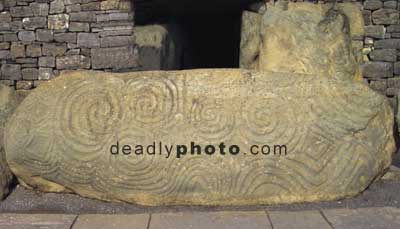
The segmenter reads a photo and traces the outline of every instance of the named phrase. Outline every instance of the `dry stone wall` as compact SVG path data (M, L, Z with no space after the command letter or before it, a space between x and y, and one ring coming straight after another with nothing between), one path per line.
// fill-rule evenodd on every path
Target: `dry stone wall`
M150 54L147 48L141 49L134 40L135 29L133 7L133 0L0 0L0 81L7 84L15 85L17 89L30 89L43 80L48 80L64 70L85 69L91 69L109 71L133 71L142 70L140 62L141 55L139 50L143 50L143 56ZM394 97L400 92L400 3L396 0L344 0L339 2L353 2L361 5L365 23L365 36L359 37L353 42L354 48L360 50L360 56L363 60L362 66L364 78L373 89L391 98L392 104L396 103ZM148 57L144 58L143 62L156 59L162 62L165 57L157 56L157 58ZM317 4L322 4L333 1L313 1ZM155 64L152 66L161 66L164 64ZM162 55L157 52L153 55Z
M0 59L1 67L0 80L16 81L18 88L30 87L39 80L48 80L63 70L84 69L109 70L120 70L138 67L138 54L132 41L134 22L133 18L132 1L118 0L53 0L0 0Z

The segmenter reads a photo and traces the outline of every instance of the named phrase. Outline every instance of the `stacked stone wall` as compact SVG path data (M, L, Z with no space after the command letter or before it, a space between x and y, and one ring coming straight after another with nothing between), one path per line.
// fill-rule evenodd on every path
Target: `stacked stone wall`
M134 19L133 0L0 0L0 80L4 83L14 86L18 89L29 89L34 87L42 80L51 79L63 70L88 69L107 71L135 71L140 70L140 50L134 40ZM365 26L365 36L354 38L353 47L358 50L362 65L364 78L372 88L389 97L394 105L395 97L400 91L400 5L398 0L370 0L362 1L344 1L359 4L364 16ZM322 4L333 1L313 1L317 4ZM162 58L167 58L165 54Z
M39 81L51 79L61 71L78 69L113 70L129 70L137 67L137 51L132 43L134 26L132 1L126 0L25 0L0 0L0 79L7 84L14 84L17 89L29 89L35 86Z

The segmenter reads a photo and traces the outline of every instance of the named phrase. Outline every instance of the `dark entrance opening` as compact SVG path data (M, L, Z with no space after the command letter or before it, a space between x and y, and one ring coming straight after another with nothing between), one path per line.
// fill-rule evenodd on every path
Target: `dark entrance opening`
M250 4L261 0L135 0L134 4L135 10L135 21L137 25L160 24L175 24L180 31L180 34L183 38L181 44L183 51L183 55L181 63L181 69L206 68L239 68L239 62L240 41L241 27L241 17L242 11Z

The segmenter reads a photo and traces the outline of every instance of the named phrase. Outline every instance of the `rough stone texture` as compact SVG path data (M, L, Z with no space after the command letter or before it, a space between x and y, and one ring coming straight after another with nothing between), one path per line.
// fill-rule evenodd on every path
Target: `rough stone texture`
M372 19L375 24L383 24L387 25L394 24L398 24L399 22L399 15L400 15L398 10L390 9L380 9L378 10L373 12L372 15Z
M50 15L48 18L48 27L49 29L58 30L67 29L69 26L69 20L70 16L67 14L58 14L56 15Z
M56 65L57 69L63 70L66 69L89 69L90 67L90 59L82 55L71 55L73 56L58 57L56 61Z
M384 39L385 37L385 27L381 25L370 25L365 27L365 36L380 39Z
M244 11L242 15L241 39L240 50L240 67L243 68L254 69L258 69L259 58L261 43L261 30L262 16L259 14L247 11Z
M169 30L166 26L154 25L148 26L139 26L135 27L134 33L133 42L131 40L130 44L135 44L140 57L138 63L140 70L168 70L179 69L181 58L182 60L182 49L179 45L182 43L170 34ZM109 43L118 43L112 39L116 36L112 36L110 37L106 37L102 39L110 39Z
M71 72L41 85L26 98L6 127L5 147L8 163L23 185L49 192L74 192L86 197L151 205L184 204L223 205L270 204L330 200L358 195L375 179L381 176L390 165L395 146L393 136L393 112L385 98L374 92L362 83L339 80L326 77L285 73L254 72L242 70L197 70L173 72L149 72L118 74L94 72ZM239 145L242 152L238 155L186 155L179 159L173 154L168 158L164 155L111 155L109 149L118 141L122 144L149 144L160 141L167 145L188 144L193 141L202 146L213 144ZM272 144L287 145L287 155L248 155L252 144Z
M369 78L388 78L393 76L393 63L385 62L368 62L364 64L363 65L363 69L364 77Z
M377 49L373 51L369 54L371 60L377 61L381 61L394 62L397 60L397 50L395 49Z
M95 49L91 49L92 67L94 69L123 69L134 68L138 67L138 54L132 46L131 47L101 48Z
M358 34L364 35L364 31L359 31L355 29L351 32L350 24L356 25L363 24L354 19L352 24L348 15L357 15L350 18L358 18L362 21L361 11L357 8L347 11L352 13L348 14L340 13L344 11L335 11L331 8L309 3L289 3L287 10L278 6L269 8L263 18L263 24L261 28L262 38L262 45L260 53L260 58L259 69L268 71L279 72L291 72L298 73L315 74L343 79L362 79L361 72L351 48L351 36ZM342 8L350 7L351 5L345 4Z
M9 185L12 179L12 175L10 171L6 162L4 148L4 141L3 143L4 135L4 130L6 122L13 111L17 105L16 94L11 88L4 85L0 83L0 200L4 198L7 193L8 195L9 189Z

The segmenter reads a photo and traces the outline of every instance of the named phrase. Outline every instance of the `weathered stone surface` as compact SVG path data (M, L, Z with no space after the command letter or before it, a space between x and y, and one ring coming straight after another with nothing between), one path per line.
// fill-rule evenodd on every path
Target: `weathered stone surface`
M94 69L101 69L105 68L116 69L126 69L138 67L138 54L132 46L128 47L104 48L91 49L92 67Z
M368 63L364 63L362 67L363 71L363 76L367 78L388 78L393 76L393 63L385 62L366 62Z
M89 32L90 30L90 28L89 23L73 22L71 22L69 26L69 31L74 32Z
M379 9L383 7L383 2L380 0L366 0L364 3L364 9L369 10L375 10Z
M27 17L29 18L25 18L22 20L23 26L24 28L28 30L34 30L40 28L47 28L47 18L45 17Z
M266 204L329 200L353 196L361 192L375 179L381 176L390 165L395 146L393 136L393 112L385 98L374 92L362 83L339 80L325 77L287 73L254 72L243 70L195 70L174 72L147 72L118 74L94 72L71 72L42 84L25 99L7 125L5 135L6 156L11 170L16 174L23 185L51 192L74 192L87 197L152 205L180 204L229 205ZM166 145L189 144L193 141L204 149L205 145L219 145L222 141L228 147L235 145L241 148L239 154L213 155L189 153L178 159L174 151L168 158L164 155L136 155L110 154L110 147L118 141L120 145L149 144L160 141ZM273 155L250 155L250 147L255 144L269 144L286 145L287 154Z
M260 14L246 11L244 11L242 15L241 39L240 50L240 68L251 69L258 69L259 58L261 43L261 30L262 17Z
M374 38L383 39L385 38L385 27L382 25L370 25L365 27L365 36Z
M50 14L56 14L63 13L65 9L64 1L62 0L55 0L50 3Z
M16 93L11 88L4 85L0 83L0 199L3 199L5 195L9 192L9 185L12 179L12 175L9 169L5 158L4 145L3 138L4 140L4 129L9 116L10 116L15 108L17 103L16 98Z
M399 12L398 10L390 9L380 9L373 12L372 15L373 22L376 24L383 24L387 25L394 24L399 24L400 20L399 16Z
M42 54L41 50L41 45L39 44L31 44L33 45L28 45L26 48L26 55L29 57L40 57Z
M11 45L10 52L11 50L11 55L15 60L15 58L24 57L26 56L25 49L25 45L23 43L17 42L13 42Z
M383 40L377 40L375 43L375 48L388 49L400 49L400 39L385 39Z
M21 66L17 64L2 64L1 67L1 77L4 79L16 80L20 80L22 76L21 73Z
M42 51L43 55L48 56L60 56L66 53L67 48L66 44L60 43L62 44L54 43L44 43L42 47Z
M394 74L396 75L400 75L400 62L395 62L394 65Z
M47 56L49 57L40 57L39 60L39 66L42 67L55 67L55 57L51 56Z
M33 31L21 31L19 32L18 33L18 39L22 41L26 41L30 42L35 40L36 36L35 37L35 32Z
M370 56L371 60L377 61L381 61L394 62L397 60L397 50L395 49L375 49L375 50L371 52L369 56Z
M55 15L50 15L48 18L48 28L51 29L56 30L60 30L67 29L69 26L69 17L71 17L67 14L59 14Z
M148 26L137 26L133 32L134 36L134 41L129 44L131 44L135 44L140 58L139 60L140 70L166 70L179 69L182 55L180 45L183 42L179 42L169 31L169 28L165 26L155 25L150 25ZM109 42L102 42L111 45L113 36L109 37L101 38ZM121 41L128 44L130 40L129 38L128 41Z
M90 67L90 59L82 55L73 55L69 56L59 57L56 59L56 65L57 69L61 70L68 69L72 69L70 70L77 69L89 69Z
M84 48L95 48L100 47L100 41L99 36L95 33L78 33L77 40L78 46Z
M351 48L351 36L358 34L363 35L365 31L357 31L351 32L349 20L349 16L343 13L345 11L337 11L330 7L325 7L320 4L304 3L289 3L287 9L276 7L269 7L263 18L263 24L261 28L262 38L262 45L259 60L259 70L278 72L288 72L314 74L343 79L356 79L361 80L361 71ZM360 15L351 18L360 18L360 22L354 24L361 24L362 20L361 12L357 7L356 10L346 10ZM355 29L360 26L354 26Z
M33 12L34 16L47 16L49 12L49 5L45 3L38 3L34 2L30 4L30 6Z
M39 29L37 30L36 31L36 39L37 41L48 42L52 41L53 39L54 34L52 30Z

